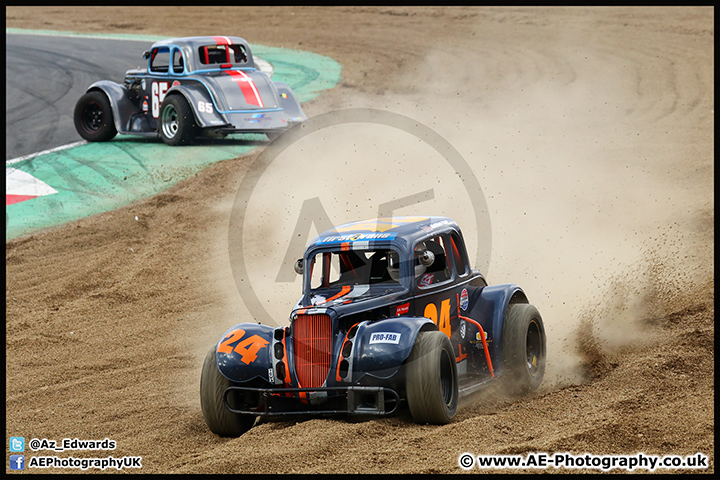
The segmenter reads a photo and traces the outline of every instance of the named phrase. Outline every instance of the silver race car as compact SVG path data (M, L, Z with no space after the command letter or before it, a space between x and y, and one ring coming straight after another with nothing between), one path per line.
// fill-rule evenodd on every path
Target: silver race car
M78 101L74 111L74 123L80 136L91 142L112 140L117 134L159 136L167 145L188 145L199 135L223 136L232 133L263 133L271 139L293 125L307 119L291 88L283 82L271 80L270 76L257 67L248 43L243 38L223 36L204 36L179 38L156 42L143 56L147 61L147 68L127 70L123 85L106 80L93 83Z

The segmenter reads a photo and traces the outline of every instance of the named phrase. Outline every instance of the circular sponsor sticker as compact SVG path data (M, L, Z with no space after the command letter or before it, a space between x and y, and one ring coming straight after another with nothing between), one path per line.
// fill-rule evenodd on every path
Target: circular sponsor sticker
M464 288L461 293L460 296L460 308L464 311L467 309L468 305L468 294L467 289Z

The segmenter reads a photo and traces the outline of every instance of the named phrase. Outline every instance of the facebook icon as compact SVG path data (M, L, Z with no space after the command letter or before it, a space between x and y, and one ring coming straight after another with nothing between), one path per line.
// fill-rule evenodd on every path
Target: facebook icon
M24 470L24 455L10 455L10 469L13 470Z

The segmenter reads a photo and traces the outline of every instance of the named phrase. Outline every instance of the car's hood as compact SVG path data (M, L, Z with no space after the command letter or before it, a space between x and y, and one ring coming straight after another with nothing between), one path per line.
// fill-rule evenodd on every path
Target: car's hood
M276 91L267 75L257 70L229 69L206 74L201 77L213 93L220 109L224 111L238 111L260 109L272 109L280 107Z

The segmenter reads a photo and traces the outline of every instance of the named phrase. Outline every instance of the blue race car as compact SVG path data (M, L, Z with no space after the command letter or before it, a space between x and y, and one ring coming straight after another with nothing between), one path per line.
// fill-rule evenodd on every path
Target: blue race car
M499 380L511 394L524 394L537 390L543 378L546 360L546 339L542 317L517 284L489 285L481 273L470 267L461 230L453 220L443 217L398 217L349 223L322 233L309 244L302 259L298 260L294 269L303 276L303 295L291 311L288 326L274 328L256 323L243 323L230 327L206 355L201 378L201 408L210 431L222 436L239 436L250 428L258 416L307 415L387 415L407 406L414 420L420 423L444 424L452 421L460 398Z
M158 136L168 145L187 145L198 135L222 136L232 133L262 133L272 139L293 125L308 120L291 89L286 83L271 80L269 75L258 68L247 42L240 37L208 36L179 38L157 42L143 55L147 62L146 68L127 71L123 85L105 80L93 83L78 101L74 111L74 122L79 135L90 142L109 141L118 134Z

